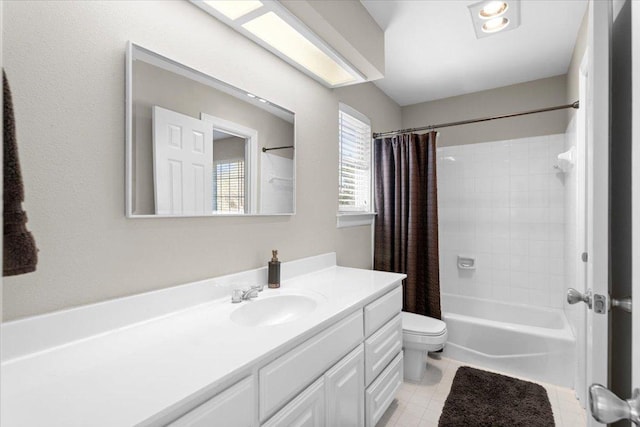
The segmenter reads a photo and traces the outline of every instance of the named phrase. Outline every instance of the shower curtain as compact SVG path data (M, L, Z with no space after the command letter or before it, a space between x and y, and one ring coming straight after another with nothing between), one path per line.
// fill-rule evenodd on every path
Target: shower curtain
M375 192L375 206L377 214L375 224L374 269L379 270L403 273L407 274L403 289L403 310L436 318L441 319L439 272L436 172L436 131L425 134L406 134L374 140Z

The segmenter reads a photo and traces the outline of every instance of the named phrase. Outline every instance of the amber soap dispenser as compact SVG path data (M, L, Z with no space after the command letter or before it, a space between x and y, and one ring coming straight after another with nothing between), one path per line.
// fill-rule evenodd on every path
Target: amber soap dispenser
M275 250L272 250L272 259L268 263L268 288L280 288L280 262L277 256L279 251Z

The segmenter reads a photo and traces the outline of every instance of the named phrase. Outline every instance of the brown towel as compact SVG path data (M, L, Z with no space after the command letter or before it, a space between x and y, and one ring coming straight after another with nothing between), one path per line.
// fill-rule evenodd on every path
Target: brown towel
M37 248L33 237L26 227L27 218L26 213L22 209L22 203L24 199L24 191L19 162L15 128L15 123L11 93L6 75L3 69L3 136L4 152L3 156L4 178L3 196L4 202L3 218L4 222L3 253L3 276L12 276L36 271L37 257Z

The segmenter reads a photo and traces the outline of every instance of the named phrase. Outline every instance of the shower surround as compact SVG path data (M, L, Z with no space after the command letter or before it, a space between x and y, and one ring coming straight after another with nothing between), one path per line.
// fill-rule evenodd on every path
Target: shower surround
M565 290L564 267L564 175L554 168L558 154L564 150L565 134L552 135L465 145L441 147L437 149L440 261L440 277L442 293L548 308L562 308ZM457 267L457 255L476 257L476 270L462 270Z
M565 289L565 244L564 185L565 175L554 168L558 154L564 151L565 134L465 145L438 148L438 172L440 264L443 317L450 333L444 354L457 360L571 388L574 383L575 359L575 339L562 307ZM475 258L475 269L460 269L457 265L458 256Z

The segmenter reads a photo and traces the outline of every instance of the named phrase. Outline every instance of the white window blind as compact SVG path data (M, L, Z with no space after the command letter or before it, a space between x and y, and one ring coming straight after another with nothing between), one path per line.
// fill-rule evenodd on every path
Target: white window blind
M244 175L245 169L243 160L225 160L218 163L214 162L213 186L213 211L220 213L244 213L245 192L244 191Z
M371 127L368 118L355 110L341 103L339 114L339 212L371 212Z

